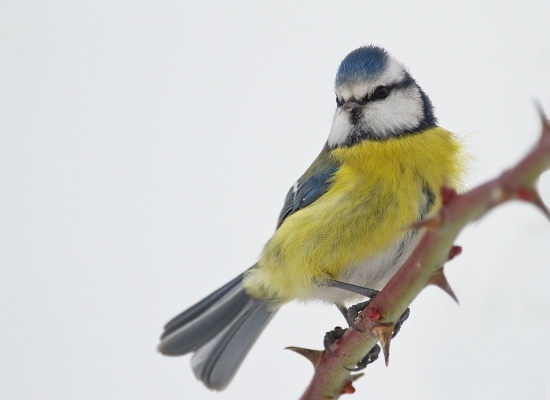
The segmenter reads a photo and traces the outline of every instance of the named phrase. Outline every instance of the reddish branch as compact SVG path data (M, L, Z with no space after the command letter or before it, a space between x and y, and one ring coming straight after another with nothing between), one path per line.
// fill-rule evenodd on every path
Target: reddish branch
M330 347L336 356L320 351L295 348L290 348L305 356L314 364L315 372L313 379L301 398L303 400L337 399L342 394L355 392L352 382L361 375L352 375L345 367L354 367L376 343L380 341L387 365L391 338L394 324L423 288L431 284L436 285L456 299L443 273L443 266L445 262L459 254L462 249L452 244L460 231L469 223L478 219L495 206L514 199L530 202L539 208L550 220L550 213L541 199L536 188L537 180L544 171L550 168L550 123L541 111L543 129L538 144L516 166L506 171L500 176L463 194L459 194L444 188L444 203L438 214L430 220L421 222L418 226L424 228L425 232L418 246L403 266L378 295L359 316L357 325L364 333L350 329Z

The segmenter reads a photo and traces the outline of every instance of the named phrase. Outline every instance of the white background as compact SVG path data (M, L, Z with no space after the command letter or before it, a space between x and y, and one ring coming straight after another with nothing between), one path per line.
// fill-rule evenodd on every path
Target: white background
M260 338L229 388L218 394L206 390L192 375L188 358L165 358L154 350L164 322L253 264L274 227L286 191L315 157L328 135L334 108L333 77L342 58L354 48L370 43L382 45L405 64L433 101L441 125L461 135L473 157L469 187L491 177L519 159L538 137L539 121L532 101L537 98L550 114L550 1L462 1L449 5L439 1L251 2L127 1L1 1L0 5L0 399L298 399L313 373L308 361L282 348L290 345L321 349L324 332L344 323L335 307L293 303L283 308ZM467 229L459 239L464 254L446 267L448 277L461 301L458 307L437 288L427 288L413 304L411 317L393 344L389 369L377 361L357 383L356 399L549 399L550 225L535 208L515 202L501 208ZM550 175L544 175L540 187L546 201L550 203Z

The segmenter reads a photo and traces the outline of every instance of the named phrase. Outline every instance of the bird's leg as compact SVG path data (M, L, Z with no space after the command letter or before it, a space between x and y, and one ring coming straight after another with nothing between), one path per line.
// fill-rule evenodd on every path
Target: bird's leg
M367 297L372 299L380 292L377 290L363 287L331 279L327 282L327 286L341 289Z
M327 283L328 286L337 288L361 295L372 299L380 292L377 290L363 287L339 281L335 280L329 280ZM337 304L337 306L340 310L346 319L350 327L356 330L360 331L362 330L358 329L355 322L357 318L360 311L361 311L369 304L370 300L356 304L347 309L341 304Z
M338 288L368 297L372 300L379 292L378 290L363 287L339 281L335 280L328 280L327 286ZM336 305L342 313L351 327L360 331L356 326L355 322L360 312L366 308L370 302L370 300L356 304L350 307L346 310L345 306L338 303ZM404 321L409 317L410 309L406 310L396 323L392 336L395 337L401 328Z

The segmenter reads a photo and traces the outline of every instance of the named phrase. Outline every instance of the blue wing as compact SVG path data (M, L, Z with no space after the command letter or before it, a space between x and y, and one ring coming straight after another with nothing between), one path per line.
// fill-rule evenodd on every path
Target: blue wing
M331 184L331 178L338 169L339 165L330 155L326 145L317 158L303 175L298 180L288 192L282 209L278 218L277 229L287 217L304 208L310 205L327 192Z

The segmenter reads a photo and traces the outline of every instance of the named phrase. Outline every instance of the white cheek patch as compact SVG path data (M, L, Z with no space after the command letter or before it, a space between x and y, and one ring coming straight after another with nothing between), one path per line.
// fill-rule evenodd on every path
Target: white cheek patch
M424 117L424 111L422 98L418 87L414 86L404 89L394 89L387 99L369 102L363 109L363 117L361 122L358 126L354 126L349 119L349 113L342 108L337 109L327 143L331 147L335 147L346 143L350 135L358 128L378 137L382 138L398 134L404 131L416 128L422 121Z
M380 137L384 137L417 127L423 119L423 103L418 89L416 86L404 90L396 89L387 99L373 102L368 104L363 110L364 119L361 125L365 127L371 132Z

